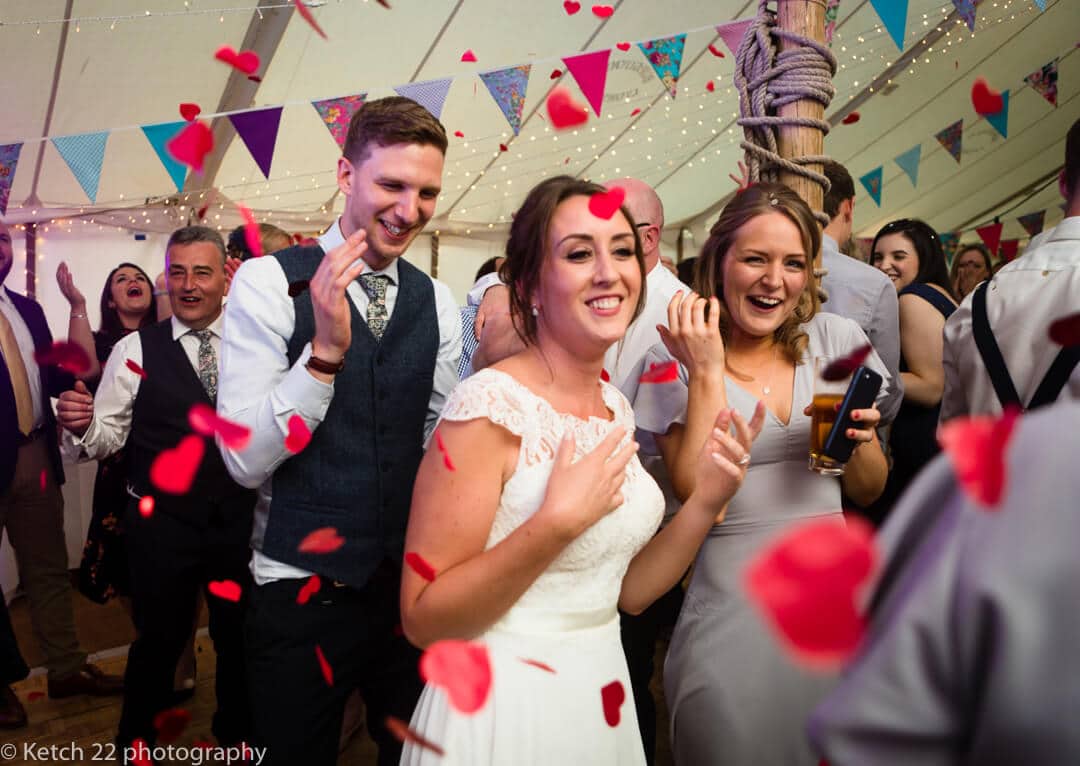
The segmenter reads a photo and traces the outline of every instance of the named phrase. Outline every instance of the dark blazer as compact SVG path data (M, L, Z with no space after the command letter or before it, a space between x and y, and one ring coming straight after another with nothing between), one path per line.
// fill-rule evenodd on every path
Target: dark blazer
M19 442L18 422L13 390L6 364L0 364L0 492L6 491L13 478ZM57 397L74 386L74 376L55 366L39 366L42 394L47 399L43 402L45 435L57 485L63 485L64 478L58 440L55 416L48 397ZM30 331L36 350L49 348L53 341L41 306L35 301L18 294L5 287L7 293Z

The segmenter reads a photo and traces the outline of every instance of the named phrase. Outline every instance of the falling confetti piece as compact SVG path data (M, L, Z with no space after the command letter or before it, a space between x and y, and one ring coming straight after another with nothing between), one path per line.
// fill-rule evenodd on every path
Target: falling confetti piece
M985 78L978 77L973 84L971 91L971 100L976 113L982 116L996 115L1004 109L1004 101L1001 93L990 88Z
M217 415L213 408L203 403L195 403L188 412L188 421L193 431L201 435L209 437L220 436L224 445L228 448L239 451L245 449L251 438L251 429L243 425L228 420Z
M858 607L861 589L871 576L877 559L872 526L858 518L848 518L846 523L824 520L804 523L783 534L759 553L746 568L745 583L749 598L786 649L800 662L814 669L832 669L847 659L859 644L865 627L865 620Z
M295 297L301 294L305 291L309 289L309 280L299 280L289 284L288 289L288 293L290 297Z
M181 708L172 708L160 712L153 718L153 725L158 734L157 741L161 744L169 744L176 741L188 726L192 717L190 712Z
M312 575L299 590L296 600L297 605L303 605L307 603L313 595L321 589L321 578L317 575Z
M707 82L705 87L708 92L714 92L715 90L715 82L711 80Z
M40 491L43 492L46 490L47 484L47 469L42 469L39 475L39 481Z
M615 45L621 51L628 51L632 45L628 42L622 42Z
M557 69L553 69L549 77L551 80L555 80L561 77L563 73L562 70L555 68Z
M1065 347L1069 347L1080 345L1080 311L1071 315L1056 320L1049 326L1048 331L1049 338L1054 342Z
M566 0L563 4L564 9L567 14L571 16L579 12L581 7L580 3L573 0Z
M150 470L150 479L154 486L166 493L180 495L185 494L190 488L205 452L205 447L202 437L195 435L188 435L183 438L175 448L163 450L154 460Z
M327 685L331 687L334 685L332 668L326 658L320 646L316 644L315 651L323 677Z
M80 375L90 369L91 362L87 352L78 344L68 341L54 341L50 347L34 351L34 359L40 366L57 366L75 375Z
M657 384L673 382L678 379L677 364L674 360L662 363L654 363L650 364L649 369L642 374L639 380L640 383L648 383Z
M325 40L328 40L327 36L316 21L303 0L294 0L294 4L298 12L302 17L314 30L320 36Z
M861 116L858 111L853 111L848 114L842 119L842 124L846 125L850 125L856 123L860 120Z
M230 580L224 580L222 581L213 581L209 582L207 588L209 593L218 598L235 603L239 601L242 595L242 589L240 585L234 581Z
M166 148L168 152L175 160L192 168L197 172L202 173L204 157L214 148L213 135L209 127L202 121L196 121L190 123L166 143Z
M477 61L477 57L471 49L469 49L464 52L460 58L461 62L470 63Z
M452 461L443 441L439 430L436 430L435 434L436 438L436 444L438 449L443 456L444 466L451 471L455 471L456 467Z
M601 380L605 382L610 382L610 376L606 369L602 369L600 375Z
M436 577L436 571L432 565L423 558L420 554L413 552L407 552L404 558L406 564L421 577L429 582L433 582Z
M198 104L186 102L179 105L179 111L183 119L190 122L195 120L201 112L201 109Z
M601 690L601 694L604 716L605 720L610 727L615 727L619 725L621 718L621 707L626 698L625 690L622 684L618 679L604 686Z
M508 146L505 144L501 143L500 142L499 147L500 152L504 152L508 151Z
M151 749L143 738L135 738L129 746L131 751L130 759L133 766L153 766L152 761L148 756L151 752Z
M592 5L591 11L596 17L604 19L611 17L614 12L614 7L609 5Z
M261 83L262 82L262 78L260 76L256 75L249 75L247 78L249 81L257 83Z
M456 130L455 132L454 130L454 135L459 138L464 138L464 134L461 130Z
M302 553L319 554L331 553L341 548L345 544L345 539L339 535L335 527L324 527L315 530L307 535L298 546L298 551Z
M708 50L715 56L719 58L725 58L725 55L723 51L712 44L708 45Z
M574 127L585 123L588 119L588 112L584 107L574 101L566 88L557 87L552 90L546 101L547 112L552 124L557 130Z
M639 108L635 108L631 113L630 117L636 116L641 113L641 109Z
M589 199L588 208L593 215L604 220L610 220L623 204L626 194L625 189L618 186L613 186L605 192L592 195Z
M556 674L556 670L549 665L540 661L534 659L518 657L518 659L522 662L552 674Z
M846 355L830 362L821 373L822 380L832 382L844 380L852 374L865 360L872 350L871 344L865 344Z
M987 416L954 418L939 428L938 440L952 463L957 480L966 495L976 503L988 510L995 509L1005 494L1008 477L1007 449L1020 415L1019 407L1009 406L999 417Z
M459 640L442 640L430 645L420 658L419 671L424 681L445 690L451 704L458 712L468 715L475 713L485 704L491 688L492 672L487 648L482 644Z
M286 449L294 454L301 452L311 441L312 435L310 430L300 415L294 414L288 419L288 433L284 441L284 445Z
M244 221L245 239L253 258L261 257L264 254L261 241L261 236L259 225L250 209L243 205L238 203L237 207Z
M412 729L404 722L399 719L389 715L384 722L389 732L399 741L403 743L411 743L423 749L427 749L439 756L443 756L445 753L441 747L422 736Z
M251 75L259 68L260 60L258 54L253 51L245 51L238 53L230 46L222 46L215 53L214 57L218 60L228 64L246 75Z
M131 359L125 359L125 366L134 373L138 375L141 379L145 380L147 377L145 370Z
M27 702L34 702L45 697L44 692L38 691L31 691L27 696Z
M155 503L153 496L149 495L145 495L140 498L138 505L138 511L143 518L148 518L153 514Z

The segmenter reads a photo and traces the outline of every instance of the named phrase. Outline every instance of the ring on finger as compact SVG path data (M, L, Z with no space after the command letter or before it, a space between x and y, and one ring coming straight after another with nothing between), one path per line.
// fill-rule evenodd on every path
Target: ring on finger
M751 457L749 453L746 453L737 461L737 465L744 467L748 466L751 460Z

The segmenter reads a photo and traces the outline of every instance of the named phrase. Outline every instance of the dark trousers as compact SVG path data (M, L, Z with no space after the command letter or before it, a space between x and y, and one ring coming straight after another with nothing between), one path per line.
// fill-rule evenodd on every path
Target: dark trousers
M126 543L131 574L133 616L138 636L130 647L125 675L125 689L117 742L123 746L140 737L153 744L157 736L152 722L156 714L170 706L175 668L193 627L198 591L205 591L209 615L209 632L215 648L217 710L213 718L212 731L220 745L250 741L251 725L246 683L243 638L244 616L251 590L249 534L251 529L251 513L231 513L226 516L215 510L207 523L197 524L161 511L143 519L132 501L125 516ZM236 603L206 593L209 581L232 580L241 586L242 596Z
M0 687L9 685L27 677L29 670L20 652L3 595L0 592Z
M366 704L368 728L378 747L380 766L391 766L399 763L402 746L384 727L385 717L391 715L408 722L423 688L418 673L419 651L401 635L399 610L400 565L384 562L363 588L356 589L324 580L320 591L302 606L295 600L306 579L281 580L255 587L247 622L248 670L255 729L255 744L268 749L263 765L335 766L346 698L358 688ZM332 686L324 677L316 652L317 646L332 669Z
M656 751L656 706L650 688L655 669L654 660L657 642L662 629L675 625L681 607L684 593L682 584L678 583L639 615L631 615L620 611L622 644L628 667L637 717L648 766L654 764Z

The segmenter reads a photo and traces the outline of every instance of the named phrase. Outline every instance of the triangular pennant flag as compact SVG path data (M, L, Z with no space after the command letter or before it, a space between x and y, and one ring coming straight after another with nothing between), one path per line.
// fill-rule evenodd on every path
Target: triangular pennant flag
M1026 76L1023 80L1055 107L1057 106L1058 58L1044 65L1041 69Z
M453 78L442 79L411 83L393 88L395 92L401 96L415 101L426 108L432 115L439 119Z
M831 48L831 45L838 17L839 4L840 0L828 0L825 13L825 41Z
M995 114L986 115L986 120L1002 137L1007 139L1008 135L1009 90L1002 91L1003 108Z
M106 131L53 138L52 142L69 167L91 202L95 202L98 188L106 143L109 135Z
M600 117L610 54L610 48L563 59L564 64L573 76L586 99L592 107L596 116Z
M860 181L876 204L880 207L883 176L883 166L878 167L866 174L860 177Z
M340 148L344 147L351 118L356 109L364 103L366 93L311 102Z
M19 142L0 146L0 215L6 214L10 193L23 143Z
M902 51L904 47L904 41L908 4L908 0L871 0L872 5L898 48Z
M975 10L975 5L973 0L952 0L954 6L957 12L967 25L970 31L974 32L976 19Z
M679 77L686 35L682 34L675 36L655 39L644 43L638 43L639 48L649 61L657 75L673 98L677 96L677 85Z
M1011 239L1009 240L1004 240L1000 242L999 256L1006 264L1015 258L1019 249L1019 239Z
M918 169L921 156L921 144L917 144L909 150L894 158L894 160L897 164L909 177L913 186L917 186Z
M749 19L720 25L716 26L716 30L733 55L737 55L741 42L753 20Z
M944 232L938 234L947 265L951 268L953 258L959 245L960 232Z
M166 148L166 143L189 124L186 120L177 122L165 123L146 126L142 126L142 130L174 183L178 192L182 189L187 171L187 167L173 158Z
M992 255L996 255L1000 243L1003 225L1000 221L986 226L976 228L976 232L990 251Z
M480 77L511 127L515 136L519 134L522 121L522 116L531 65L521 65L499 70L480 73Z
M963 119L961 119L935 134L935 137L938 141L950 154L959 164L961 158L962 148Z
M237 133L246 145L253 158L265 177L269 179L274 150L283 107L282 106L228 115Z
M1044 226L1046 209L1018 217L1017 219L1029 236L1033 237L1038 234L1043 230Z

